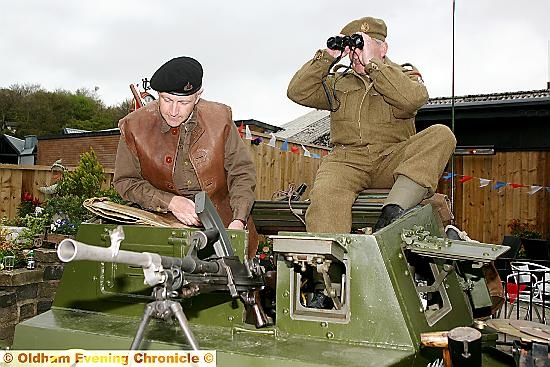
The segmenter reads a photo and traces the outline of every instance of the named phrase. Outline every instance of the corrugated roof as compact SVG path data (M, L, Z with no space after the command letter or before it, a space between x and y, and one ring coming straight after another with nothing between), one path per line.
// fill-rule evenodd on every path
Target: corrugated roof
M329 112L322 110L314 110L304 115L297 118L281 126L285 130L277 132L276 136L283 138L293 138L295 135L300 133L304 130L311 126L314 130L318 122L323 119L329 116Z

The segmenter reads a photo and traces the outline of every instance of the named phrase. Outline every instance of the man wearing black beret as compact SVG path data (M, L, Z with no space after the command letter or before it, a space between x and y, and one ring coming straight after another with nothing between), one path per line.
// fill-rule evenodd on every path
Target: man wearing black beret
M122 197L138 204L143 208L160 212L170 212L186 226L197 226L201 224L195 212L194 195L200 191L205 191L212 200L226 227L234 229L249 229L249 257L254 256L257 248L257 235L250 214L253 205L256 176L254 164L233 122L230 106L201 99L203 70L199 61L189 57L178 57L167 62L158 69L151 78L151 87L159 93L159 99L140 108L120 120L119 125L121 136L118 147L113 184Z

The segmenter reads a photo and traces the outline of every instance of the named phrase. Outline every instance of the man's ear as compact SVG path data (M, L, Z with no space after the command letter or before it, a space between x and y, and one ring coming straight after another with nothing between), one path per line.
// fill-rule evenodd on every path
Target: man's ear
M384 58L387 53L388 49L388 44L385 42L384 41L381 45L381 54L382 58L383 56Z
M200 99L203 92L203 90L202 86L200 90L196 92L195 97L196 95L195 104L197 104Z

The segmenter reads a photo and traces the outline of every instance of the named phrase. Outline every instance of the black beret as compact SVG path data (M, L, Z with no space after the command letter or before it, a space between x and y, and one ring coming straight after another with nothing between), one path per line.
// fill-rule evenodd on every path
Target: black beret
M202 83L203 70L201 64L195 59L188 57L177 57L163 64L153 75L150 81L150 85L152 89L158 92L164 92L180 96L192 95L201 89Z

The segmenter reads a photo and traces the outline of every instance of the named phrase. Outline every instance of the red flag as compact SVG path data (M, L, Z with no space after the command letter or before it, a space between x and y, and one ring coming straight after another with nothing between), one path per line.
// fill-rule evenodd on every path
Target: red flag
M291 148L291 152L297 154L299 154L299 148L295 146L292 146Z
M510 183L510 186L513 188L525 187L525 185L521 184L514 183Z
M458 180L458 182L463 183L473 179L473 176L469 176L465 175L463 176L462 177L462 178Z

